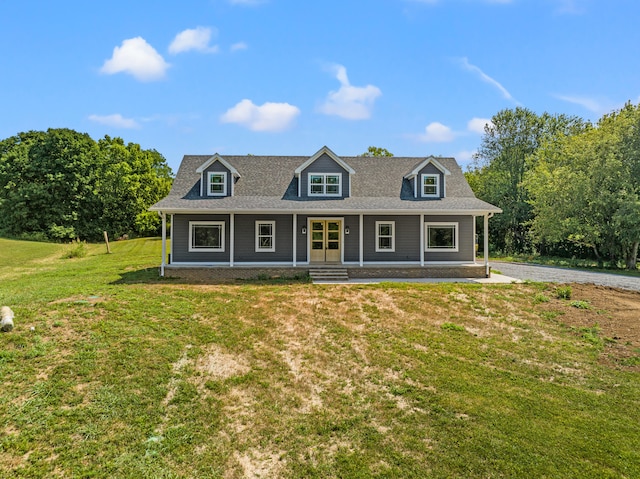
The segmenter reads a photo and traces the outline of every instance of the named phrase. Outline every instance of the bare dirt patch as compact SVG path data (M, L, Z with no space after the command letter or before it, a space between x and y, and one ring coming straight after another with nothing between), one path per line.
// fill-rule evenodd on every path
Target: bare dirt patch
M598 328L600 336L607 342L603 359L608 362L617 362L630 358L637 358L640 347L640 292L624 290L603 286L580 284L571 284L572 295L570 300L553 299L549 302L539 305L543 310L560 312L557 321L580 332L584 328ZM579 308L571 305L573 301L582 301L588 304L588 308ZM640 370L640 364L634 364L633 369Z

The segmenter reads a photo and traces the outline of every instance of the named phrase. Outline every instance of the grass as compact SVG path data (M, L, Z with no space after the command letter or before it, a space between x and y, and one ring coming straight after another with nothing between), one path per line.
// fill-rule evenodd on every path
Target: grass
M576 334L537 308L544 293L542 284L495 285L447 284L312 285L304 281L265 281L220 285L191 285L157 278L160 243L156 238L114 242L109 256L102 245L86 245L86 256L64 259L65 245L0 240L0 305L10 305L16 314L14 331L0 336L0 477L36 478L63 477L163 478L270 477L316 478L337 477L640 477L640 385L635 371L607 366L598 360L604 341L597 325Z

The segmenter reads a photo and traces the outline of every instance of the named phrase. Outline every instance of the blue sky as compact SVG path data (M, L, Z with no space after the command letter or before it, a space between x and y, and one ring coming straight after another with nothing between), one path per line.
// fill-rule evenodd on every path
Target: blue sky
M339 155L358 155L370 145L384 147L399 156L454 155L464 166L480 144L483 125L500 109L523 106L537 112L564 113L594 120L627 102L640 102L640 3L636 0L328 0L183 0L176 2L137 0L98 2L87 0L7 0L0 2L0 139L23 131L65 127L88 133L96 140L107 134L160 151L175 171L183 154L230 154L311 155L325 144Z

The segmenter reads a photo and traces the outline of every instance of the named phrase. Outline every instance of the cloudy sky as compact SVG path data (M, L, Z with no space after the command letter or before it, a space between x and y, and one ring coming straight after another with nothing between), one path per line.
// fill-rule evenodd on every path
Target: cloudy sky
M0 2L0 139L22 131L64 127L88 133L96 140L108 134L161 152L175 171L183 154L236 154L311 155L325 144L339 155L358 155L372 145L386 148L397 155L424 156L432 154L454 156L465 166L479 144L485 123L500 109L523 106L538 112L565 113L593 120L627 102L640 102L640 3L636 0L346 0L182 0L178 2L139 0L96 2L85 0L25 0Z

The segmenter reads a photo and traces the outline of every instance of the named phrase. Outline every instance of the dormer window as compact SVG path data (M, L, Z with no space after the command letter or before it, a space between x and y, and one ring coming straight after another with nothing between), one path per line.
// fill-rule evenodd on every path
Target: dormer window
M207 192L209 196L227 196L227 172L209 172L207 176Z
M308 177L309 179L309 190L308 192L309 196L341 196L342 194L341 174L327 173L309 173Z
M440 198L440 174L421 174L422 182L421 181L422 189L422 197L431 198Z

